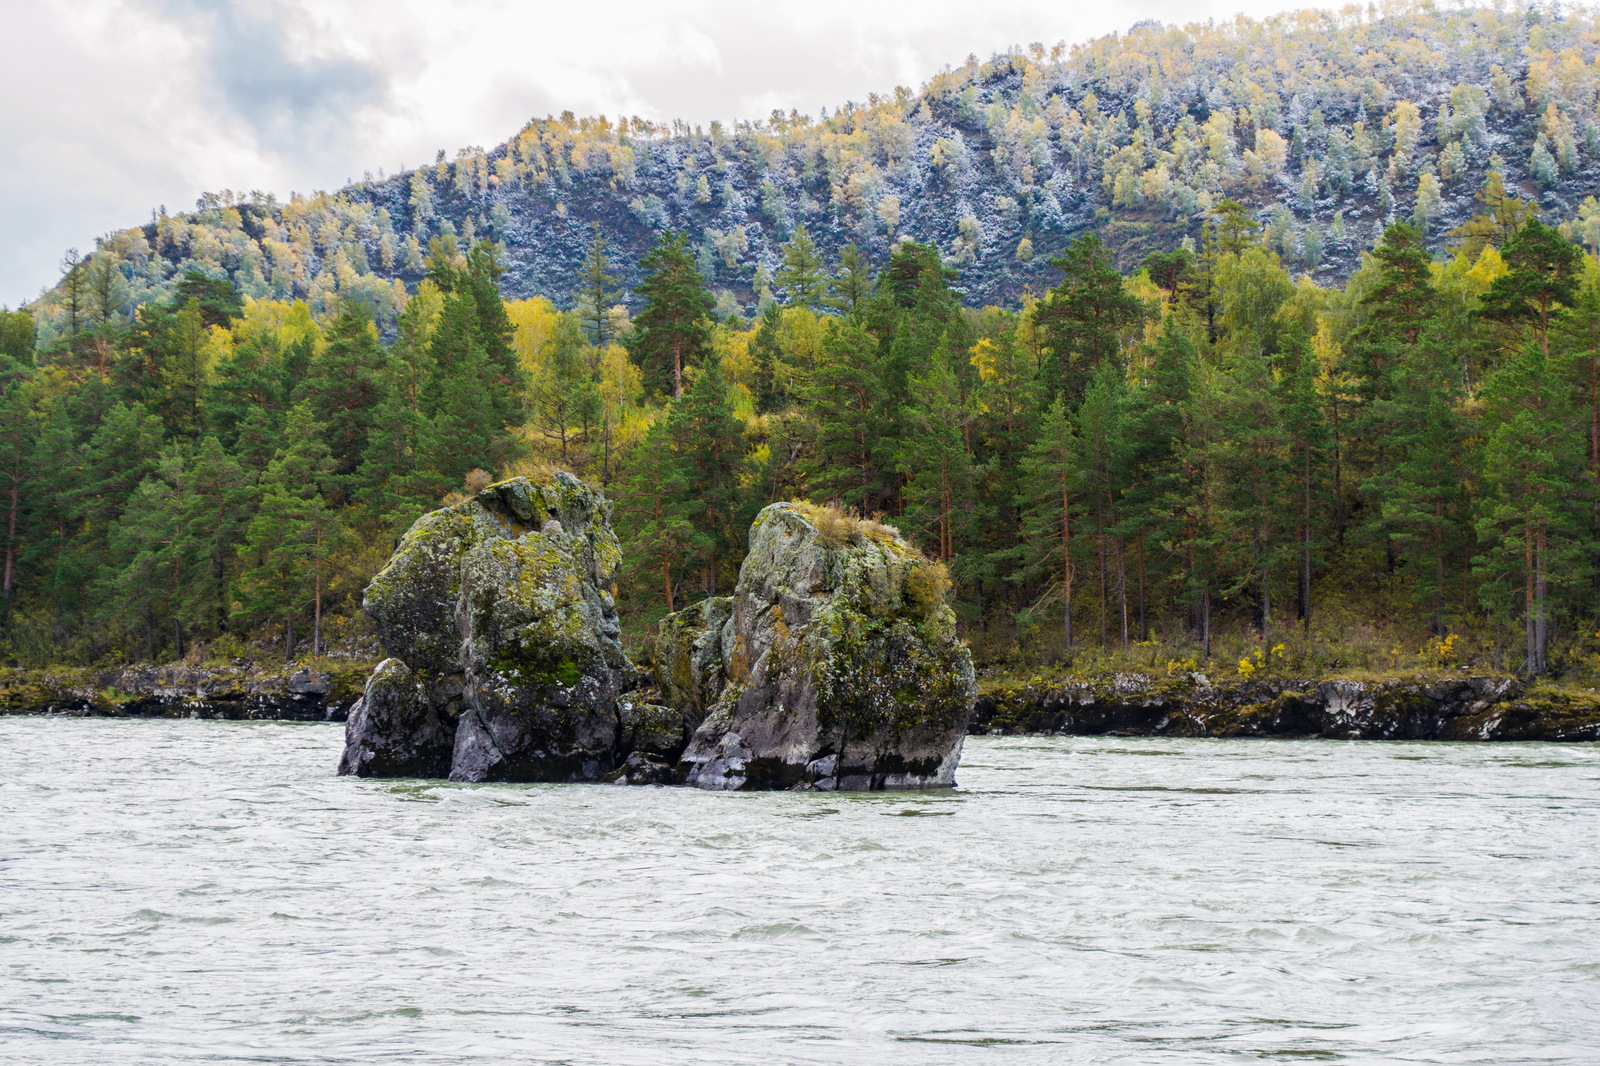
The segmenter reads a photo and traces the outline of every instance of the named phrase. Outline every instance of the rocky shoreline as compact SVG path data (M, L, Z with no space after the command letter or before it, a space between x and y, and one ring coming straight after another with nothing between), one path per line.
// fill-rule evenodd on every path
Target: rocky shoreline
M48 670L0 669L0 714L88 717L137 717L301 721L344 721L352 705L361 697L362 685L371 670L371 662L262 665L242 659L233 663L141 665L102 670L71 668Z
M1172 679L1124 673L1100 679L988 681L980 687L968 731L972 735L1089 735L1584 742L1600 740L1600 695L1527 685L1506 676L1357 680L1280 679L1216 682L1196 673ZM0 715L34 715L344 722L374 664L353 662L263 665L258 663L137 665L112 669L0 670Z
M1567 691L1544 685L1527 686L1512 678L1452 676L1361 680L1255 679L1219 683L1198 672L1165 678L1130 673L1089 680L992 681L981 686L968 729L973 735L1107 735L1199 737L1304 737L1465 741L1600 741L1600 696L1590 691Z

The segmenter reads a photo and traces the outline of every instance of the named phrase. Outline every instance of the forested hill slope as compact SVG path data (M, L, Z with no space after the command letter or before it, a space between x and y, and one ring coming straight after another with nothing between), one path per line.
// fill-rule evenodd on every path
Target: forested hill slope
M535 121L494 149L467 148L428 167L285 203L260 193L207 195L190 214L164 216L104 239L87 272L123 311L164 294L189 264L229 275L247 296L305 298L319 313L333 294L366 302L381 324L392 320L405 287L415 289L432 237L492 235L507 247L506 296L543 295L570 305L581 260L597 223L632 285L643 254L663 229L684 230L723 312L753 310L776 285L781 245L803 224L830 261L853 242L877 265L901 237L939 246L969 304L1012 301L1029 285L1040 292L1056 279L1049 262L1078 231L1096 228L1126 270L1145 253L1197 236L1207 207L1226 196L1255 211L1289 266L1326 282L1346 277L1389 219L1417 220L1435 243L1468 214L1487 169L1498 166L1511 186L1593 248L1600 240L1600 147L1600 19L1593 12L1554 6L1446 12L1394 3L1381 18L1371 7L1181 27L1150 24L1069 49L1034 46L936 75L919 93L901 89L812 118L795 114L708 128L570 116ZM58 288L36 306L46 343L63 302Z

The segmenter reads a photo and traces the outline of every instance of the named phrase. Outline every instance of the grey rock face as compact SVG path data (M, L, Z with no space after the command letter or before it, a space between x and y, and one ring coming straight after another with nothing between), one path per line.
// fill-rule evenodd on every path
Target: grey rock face
M1174 678L1137 677L1126 685L1121 678L1100 681L1026 682L994 685L979 697L970 729L975 733L1029 733L1200 736L1221 737L1318 736L1332 738L1473 741L1505 740L1588 741L1600 739L1600 700L1592 694L1543 685L1527 687L1508 677L1442 675L1435 677L1358 680L1260 679L1214 683L1201 673Z
M368 681L362 699L357 702L346 721L346 747L339 766L340 774L389 777L440 777L449 774L456 729L451 716L429 698L428 689L400 659L390 658L380 663Z
M385 776L446 774L455 781L594 780L613 767L622 725L616 699L634 677L619 642L620 627L609 588L621 556L605 499L568 473L559 472L540 482L519 478L491 486L468 502L425 515L408 531L390 562L368 587L365 605L391 658L375 671L362 704L350 716L342 773Z
M685 783L712 790L797 788L854 790L947 787L952 784L976 688L970 652L955 636L955 616L944 600L947 580L941 567L926 560L892 530L805 504L770 505L757 518L735 593L726 603L712 601L664 620L661 630L663 692L689 718L715 697L681 757L679 772Z

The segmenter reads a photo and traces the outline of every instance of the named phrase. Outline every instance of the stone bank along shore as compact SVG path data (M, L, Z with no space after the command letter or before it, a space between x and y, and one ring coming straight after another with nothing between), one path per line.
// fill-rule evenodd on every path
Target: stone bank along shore
M1265 680L1214 682L1199 673L1172 679L1126 673L1102 679L1010 681L984 684L977 698L968 732L977 735L1107 735L1203 737L1306 737L1478 741L1600 741L1600 696L1527 686L1505 677L1451 677L1365 681ZM0 714L308 721L344 721L373 665L353 660L321 667L175 664L104 670L0 670Z

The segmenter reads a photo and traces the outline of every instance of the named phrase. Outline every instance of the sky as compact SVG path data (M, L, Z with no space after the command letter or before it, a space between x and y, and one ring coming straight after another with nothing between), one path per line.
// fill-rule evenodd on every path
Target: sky
M154 209L188 210L205 191L262 189L279 195L338 187L368 171L390 173L432 161L437 150L500 144L531 118L560 113L627 115L701 123L765 117L775 108L813 113L903 85L916 89L940 69L1030 43L1078 43L1151 19L1169 23L1268 14L1300 5L1271 0L1137 0L1084 5L1051 0L772 0L759 4L709 0L591 0L579 3L445 0L3 0L0 25L10 45L0 71L0 306L17 306L55 282L67 248L92 249L96 237L146 221Z

